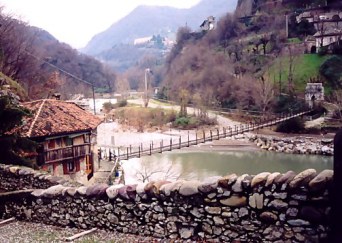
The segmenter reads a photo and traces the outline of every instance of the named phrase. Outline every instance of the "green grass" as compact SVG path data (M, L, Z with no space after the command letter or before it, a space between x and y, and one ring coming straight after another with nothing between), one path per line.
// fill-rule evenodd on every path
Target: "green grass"
M298 43L296 44L303 42L298 38L290 38L286 41L289 43Z
M295 58L293 66L294 66L294 78L295 90L301 92L305 91L306 83L312 78L316 78L319 74L319 69L322 63L330 57L329 55L321 56L314 54L304 54ZM274 81L277 85L279 81L280 65L280 62L282 66L281 77L282 82L282 86L285 87L287 83L289 71L289 66L290 62L288 57L284 57L280 59L277 59L273 65L270 68L268 73L269 73L270 80ZM328 87L325 87L327 93L331 89L332 88Z

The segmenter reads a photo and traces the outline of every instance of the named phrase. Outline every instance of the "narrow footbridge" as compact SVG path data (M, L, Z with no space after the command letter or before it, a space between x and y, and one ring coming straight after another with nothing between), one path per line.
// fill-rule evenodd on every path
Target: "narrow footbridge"
M312 111L310 110L297 113L281 114L275 117L262 119L257 122L253 122L226 127L207 130L199 130L192 134L188 133L187 136L180 136L175 139L171 137L169 141L167 140L152 141L148 144L129 145L128 147L115 147L100 148L98 152L99 159L105 159L110 161L119 159L120 160L127 160L133 158L138 158L168 151L179 149L217 140L228 137L234 136L266 127L272 126L297 117L303 116Z

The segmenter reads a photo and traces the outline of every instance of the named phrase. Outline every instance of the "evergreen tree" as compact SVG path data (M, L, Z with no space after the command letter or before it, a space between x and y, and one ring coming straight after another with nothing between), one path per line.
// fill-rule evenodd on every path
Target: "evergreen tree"
M35 168L37 167L32 157L36 156L35 150L36 144L32 141L27 138L19 136L19 135L16 131L21 124L24 117L30 115L29 111L20 106L16 96L11 93L2 91L0 94L0 163L9 164L19 165L23 165Z

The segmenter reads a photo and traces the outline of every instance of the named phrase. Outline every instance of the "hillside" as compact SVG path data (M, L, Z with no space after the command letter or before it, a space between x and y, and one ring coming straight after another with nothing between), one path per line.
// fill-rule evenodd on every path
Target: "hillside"
M87 45L86 47L81 50L84 53L94 55L106 50L117 44L132 44L134 39L159 34L165 36L170 32L175 33L179 27L186 25L195 30L197 30L204 19L211 15L216 17L220 17L228 12L232 12L235 8L237 0L202 0L199 4L189 9L179 9L170 7L140 6L135 9L128 15L119 21L115 23L105 31L94 36Z
M1 28L0 35L0 47L1 51L0 60L0 72L12 79L17 81L25 90L20 96L26 96L33 99L40 98L45 98L56 92L60 92L64 99L76 93L82 93L86 95L91 93L91 86L79 80L81 79L93 84L98 91L101 90L111 91L115 89L116 74L111 69L107 68L99 61L92 57L82 54L73 49L69 45L60 42L53 36L45 30L32 26L5 13L0 8L0 24ZM17 85L10 83L13 89Z

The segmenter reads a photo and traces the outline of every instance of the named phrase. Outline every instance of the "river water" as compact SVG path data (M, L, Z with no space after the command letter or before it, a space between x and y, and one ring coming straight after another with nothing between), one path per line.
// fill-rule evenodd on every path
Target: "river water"
M199 180L212 176L222 176L236 172L237 175L248 174L254 175L263 172L279 172L283 173L292 170L298 173L309 168L314 168L319 172L325 169L333 169L333 157L314 155L303 155L289 154L261 151L204 151L173 151L141 158L131 159L127 161L123 161L123 166L125 173L126 184L136 183L138 182L164 179L171 180L181 179L192 180L192 179Z

